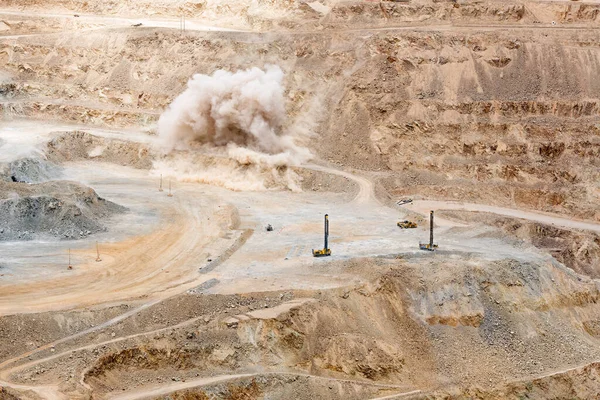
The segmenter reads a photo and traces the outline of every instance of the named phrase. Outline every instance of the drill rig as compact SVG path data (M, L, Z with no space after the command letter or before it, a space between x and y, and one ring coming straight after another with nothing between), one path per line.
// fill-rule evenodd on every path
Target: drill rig
M419 243L419 246L421 250L433 251L438 248L438 245L433 243L433 237L434 217L434 211L430 211L430 238L429 243Z
M317 250L313 249L312 252L313 256L316 257L330 256L331 254L331 249L328 248L329 225L328 215L329 214L325 214L324 221L324 248L321 250Z

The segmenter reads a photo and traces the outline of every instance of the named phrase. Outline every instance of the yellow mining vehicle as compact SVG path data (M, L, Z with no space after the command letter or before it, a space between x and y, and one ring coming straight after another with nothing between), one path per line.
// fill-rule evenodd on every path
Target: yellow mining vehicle
M325 214L324 221L324 248L321 250L317 250L313 249L312 252L313 256L316 257L330 256L331 254L331 249L328 248L329 225L328 215L329 214Z
M396 225L402 229L408 229L417 228L417 224L414 222L406 220L396 223L398 224Z

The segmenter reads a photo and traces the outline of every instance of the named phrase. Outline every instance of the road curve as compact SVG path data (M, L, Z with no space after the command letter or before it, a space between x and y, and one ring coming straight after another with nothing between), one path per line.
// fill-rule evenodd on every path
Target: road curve
M596 232L600 232L600 223L578 220L554 214L500 207L481 204L450 201L424 200L416 200L405 206L406 208L427 216L430 210L455 210L477 212L486 212L516 218L528 220L570 229L575 229L588 230ZM356 196L353 201L360 204L378 202L375 195L373 182L367 178L344 171L328 167L312 164L301 166L308 169L342 176L356 182L359 186L359 192Z
M358 176L348 172L332 168L314 164L309 164L305 165L302 165L301 168L327 173L344 177L357 183L359 187L359 192L352 201L359 204L365 204L371 202L378 202L374 194L374 187L372 182L368 179L364 177Z

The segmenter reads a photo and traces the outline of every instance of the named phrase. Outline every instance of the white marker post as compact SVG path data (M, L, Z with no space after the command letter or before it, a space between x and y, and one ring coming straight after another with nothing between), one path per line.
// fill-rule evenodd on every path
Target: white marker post
M97 257L95 261L98 262L102 261L100 257L99 250L98 242L96 240L96 243Z

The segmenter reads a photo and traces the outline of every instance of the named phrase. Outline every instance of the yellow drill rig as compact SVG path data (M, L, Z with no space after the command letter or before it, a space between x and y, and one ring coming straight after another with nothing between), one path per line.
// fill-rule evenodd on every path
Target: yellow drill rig
M328 248L329 225L328 215L329 214L325 214L324 221L324 248L321 250L317 250L313 249L312 252L313 256L316 257L330 256L331 254L331 249Z
M430 211L430 238L429 243L419 243L419 246L421 250L433 251L438 248L438 245L433 243L434 239L433 235L434 221L434 211Z

